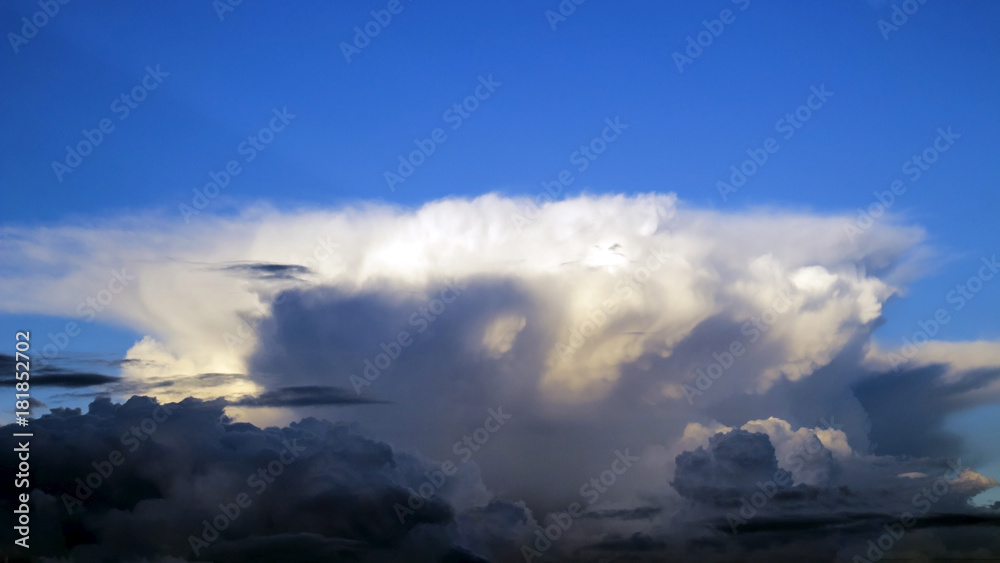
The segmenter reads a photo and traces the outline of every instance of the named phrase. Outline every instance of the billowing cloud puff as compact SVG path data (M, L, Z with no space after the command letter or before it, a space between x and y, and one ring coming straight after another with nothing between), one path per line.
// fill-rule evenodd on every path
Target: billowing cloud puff
M837 460L848 458L853 452L843 431L835 427L836 423L832 421L827 423L826 427L812 429L802 428L792 431L790 423L777 418L771 417L766 420L749 421L741 429L766 434L774 447L777 460L782 469L789 471L793 482L813 485L830 483L839 466Z
M676 460L676 471L672 485L682 496L690 498L709 497L716 491L732 494L751 489L758 482L771 480L778 469L774 448L766 435L739 430L717 434L709 439L709 447L682 453Z

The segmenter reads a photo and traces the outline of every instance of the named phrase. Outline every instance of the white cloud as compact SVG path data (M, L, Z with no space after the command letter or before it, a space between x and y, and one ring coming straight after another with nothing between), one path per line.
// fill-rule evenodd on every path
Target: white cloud
M600 399L620 380L622 368L649 354L668 358L699 324L718 314L738 323L765 314L779 293L789 297L790 307L761 339L779 354L759 355L743 376L742 387L762 393L781 378L796 380L827 364L856 332L876 318L893 287L863 270L891 261L920 240L920 230L897 227L874 229L861 250L840 237L841 218L777 212L718 213L681 207L674 195L651 194L635 196L580 197L546 205L538 219L520 230L510 218L524 208L525 200L488 195L471 200L447 199L410 210L374 205L327 211L281 212L259 207L236 219L209 219L187 227L154 218L114 221L99 225L8 231L2 257L9 262L32 262L30 269L4 274L0 305L5 310L75 316L77 304L106 283L110 270L126 267L139 277L134 286L120 293L99 318L124 325L147 336L128 356L159 367L129 369L129 377L244 371L256 338L254 327L241 324L267 307L279 290L329 286L350 293L382 286L405 292L424 292L439 278L515 279L549 307L538 321L548 336L545 365L539 366L539 388L553 400L575 401ZM223 267L236 263L307 265L313 272L276 280L242 277ZM484 344L492 355L515 344L516 333L509 330ZM606 302L615 307L602 323L593 318ZM573 340L583 343L570 354L561 353Z

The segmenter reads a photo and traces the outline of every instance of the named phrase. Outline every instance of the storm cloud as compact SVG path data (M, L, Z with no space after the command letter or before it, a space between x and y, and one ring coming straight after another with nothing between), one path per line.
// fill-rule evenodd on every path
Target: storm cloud
M411 210L373 204L311 213L257 209L238 218L205 220L172 237L155 217L139 224L55 229L44 234L61 269L4 274L0 301L6 309L70 315L79 299L58 297L127 263L139 278L104 314L144 335L126 352L116 402L95 401L87 413L59 408L37 422L53 472L38 474L37 508L60 524L46 531L51 556L70 554L76 559L193 557L187 539L246 487L248 476L281 455L284 441L296 439L308 449L205 550L211 560L247 560L294 546L305 557L381 561L411 553L426 560L523 560L526 547L553 561L697 559L703 561L829 559L864 555L867 543L908 511L919 516L892 552L978 555L961 541L995 551L996 510L969 501L998 483L960 462L972 452L945 428L948 415L998 400L999 344L927 342L901 366L874 341L887 303L915 279L930 257L922 230L887 217L854 242L842 235L847 217L767 210L724 213L691 208L670 194L573 198L545 205L526 216L529 200L492 194L471 200L446 199ZM121 486L101 488L71 516L60 496L118 446L128 421L152 415L158 401L176 410L110 478ZM26 233L0 253L11 260L30 252L41 233ZM947 484L924 513L916 494Z

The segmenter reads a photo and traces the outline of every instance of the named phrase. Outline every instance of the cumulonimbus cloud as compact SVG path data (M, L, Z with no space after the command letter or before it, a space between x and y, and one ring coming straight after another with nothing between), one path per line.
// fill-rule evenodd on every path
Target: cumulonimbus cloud
M931 475L961 445L946 436L916 446L894 435L891 416L879 398L894 376L919 397L944 382L951 399L922 419L930 435L942 428L944 414L995 398L997 343L979 343L972 365L945 344L931 342L902 374L891 374L883 352L870 341L887 300L905 286L923 252L923 230L884 219L854 241L843 236L845 217L773 210L722 212L688 207L671 194L583 196L532 208L530 200L488 195L469 200L448 198L411 209L372 204L322 211L279 211L259 206L235 218L204 218L183 226L156 217L41 229L6 229L0 259L33 266L3 273L0 307L10 312L39 312L122 324L144 336L127 352L121 378L134 388L163 401L225 397L228 415L265 424L284 424L307 414L358 424L373 436L428 459L459 461L488 487L510 502L524 502L537 521L581 498L580 488L607 470L617 451L629 449L642 459L597 499L559 550L591 545L593 550L684 551L683 537L708 544L726 538L690 530L725 519L717 503L747 483L716 482L675 461L681 453L709 449L712 435L741 429L718 444L745 435L771 455L760 463L790 470L795 493L772 505L771 523L809 513L808 497L834 512L858 501L839 487L870 491ZM512 418L465 461L456 453L498 405ZM966 475L977 486L953 490L952 511L992 482ZM896 498L864 507L869 513L890 514L901 505ZM802 449L817 452L799 465L791 457ZM824 427L819 420L843 420L843 429ZM608 515L644 513L643 519Z

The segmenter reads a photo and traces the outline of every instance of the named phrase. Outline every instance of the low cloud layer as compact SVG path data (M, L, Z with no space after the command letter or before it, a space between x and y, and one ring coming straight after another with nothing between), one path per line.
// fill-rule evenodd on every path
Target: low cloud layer
M262 429L226 418L222 404L192 400L160 406L148 398L134 397L122 405L99 398L86 411L59 409L33 422L34 520L32 552L45 561L68 555L75 561L111 561L163 560L268 561L291 545L294 553L281 560L314 561L327 557L390 562L403 553L413 552L417 560L475 560L462 543L489 557L495 554L474 535L462 536L466 517L515 535L528 518L523 508L464 495L483 487L469 471L451 476L430 501L401 521L395 507L407 505L411 488L417 488L433 464L410 455L399 455L388 445L363 437L349 427L309 418L285 428ZM13 426L4 427L5 445L13 448ZM8 455L1 463L5 471L16 472ZM464 513L457 513L455 505L469 506Z

